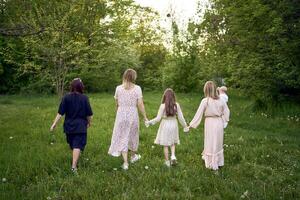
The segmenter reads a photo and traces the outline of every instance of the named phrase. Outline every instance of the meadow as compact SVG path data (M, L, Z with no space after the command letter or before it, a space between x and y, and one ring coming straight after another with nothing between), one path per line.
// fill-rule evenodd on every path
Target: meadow
M152 144L155 138L158 125L147 128L141 123L139 152L142 156L141 160L130 167L128 171L121 170L122 159L111 157L107 154L110 143L115 114L115 105L111 94L88 94L94 113L94 117L92 125L88 132L88 143L79 163L79 175L76 176L70 172L71 155L62 130L62 120L53 135L48 131L55 116L59 102L57 96L34 96L6 95L0 97L0 179L0 199L6 200L27 199L70 199L74 200L81 199L300 199L300 120L300 106L290 103L271 111L252 111L252 100L242 96L239 92L229 93L229 105L231 112L231 121L225 131L224 145L225 155L225 165L217 174L210 170L206 169L201 158L201 152L203 148L203 121L198 129L190 131L187 135L180 129L180 137L181 143L176 150L178 165L169 169L164 166L162 147ZM181 105L187 122L191 120L197 109L201 98L200 94L177 94L177 100ZM145 92L144 97L146 109L149 119L155 116L160 103L161 93L155 93Z

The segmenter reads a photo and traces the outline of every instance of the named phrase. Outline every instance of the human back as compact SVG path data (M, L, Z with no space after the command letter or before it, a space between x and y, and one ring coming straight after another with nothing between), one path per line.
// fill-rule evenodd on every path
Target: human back
M118 106L121 107L137 107L138 99L142 98L142 91L140 86L133 84L132 84L131 88L129 88L127 89L123 84L118 86L117 85L115 97L117 100Z

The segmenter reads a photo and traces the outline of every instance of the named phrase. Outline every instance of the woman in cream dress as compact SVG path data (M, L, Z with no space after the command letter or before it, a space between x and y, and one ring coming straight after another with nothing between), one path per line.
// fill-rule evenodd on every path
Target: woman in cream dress
M227 123L229 120L229 116L230 112L226 103L222 100L221 100L217 94L215 84L211 81L207 81L204 87L204 91L205 97L201 102L199 107L192 121L190 122L189 127L193 128L197 128L201 121L203 114L205 118L204 129L204 149L202 153L202 158L205 162L205 166L216 171L219 167L224 165L223 144L224 130L224 123Z

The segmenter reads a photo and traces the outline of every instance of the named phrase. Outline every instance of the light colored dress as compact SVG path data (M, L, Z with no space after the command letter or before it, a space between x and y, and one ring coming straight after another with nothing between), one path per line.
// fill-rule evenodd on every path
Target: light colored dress
M222 92L219 96L223 101L227 103L228 102L228 98L227 94L223 93Z
M227 104L228 102L228 97L226 93L222 93L218 96ZM224 126L222 127L226 128L228 124L228 123L224 117L221 118L223 118Z
M205 166L210 169L217 170L219 166L224 166L223 144L223 140L224 134L223 126L224 120L228 123L230 112L226 103L221 99L204 98L201 102L199 107L193 119L189 126L194 128L198 127L201 121L203 114L205 118L204 129L204 149L202 153L202 158L205 162Z
M119 85L116 89L114 98L115 98L118 104L118 107L112 135L111 144L108 153L113 156L120 156L122 151L127 153L128 149L132 151L137 151L139 142L139 119L137 103L138 105L138 99L142 99L142 91L140 86L136 85L130 89L125 89L123 85Z
M187 127L187 125L185 119L184 119L182 111L179 104L177 103L176 102L177 108L177 117L176 116L172 117L167 117L166 115L165 108L165 104L161 104L157 115L154 119L150 120L148 123L153 125L161 121L157 134L156 138L154 142L156 144L158 144L164 146L170 146L174 144L180 144L179 135L178 125L177 118L178 116L178 119L180 123L183 127Z

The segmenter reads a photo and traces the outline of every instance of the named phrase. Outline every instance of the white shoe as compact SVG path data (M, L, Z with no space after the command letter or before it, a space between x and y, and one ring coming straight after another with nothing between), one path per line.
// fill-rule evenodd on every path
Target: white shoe
M121 167L123 170L128 170L129 166L129 165L124 163Z
M168 160L169 161L165 161L165 165L168 167L172 166L171 165L170 161Z
M131 159L131 163L134 163L141 159L141 155L137 154L135 154Z
M176 165L177 163L177 161L176 156L171 156L171 165Z

